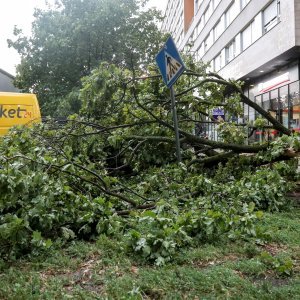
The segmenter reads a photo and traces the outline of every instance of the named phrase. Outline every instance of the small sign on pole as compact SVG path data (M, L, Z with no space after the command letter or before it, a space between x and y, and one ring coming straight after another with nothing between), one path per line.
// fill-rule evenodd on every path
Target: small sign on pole
M177 49L172 37L169 37L166 42L164 46L156 56L156 62L158 66L163 79L165 83L170 90L170 94L172 106L174 127L175 133L176 146L176 150L178 162L181 162L180 142L179 137L179 133L177 113L175 102L175 94L174 90L173 85L184 71L185 67L183 62Z

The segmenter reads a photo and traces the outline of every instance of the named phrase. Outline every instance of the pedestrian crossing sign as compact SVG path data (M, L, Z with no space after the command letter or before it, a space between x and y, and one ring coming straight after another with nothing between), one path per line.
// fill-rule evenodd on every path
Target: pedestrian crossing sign
M169 88L173 85L183 72L185 68L184 64L177 49L172 37L169 37L164 46L157 55L156 57L156 61L162 75L163 79L165 83Z

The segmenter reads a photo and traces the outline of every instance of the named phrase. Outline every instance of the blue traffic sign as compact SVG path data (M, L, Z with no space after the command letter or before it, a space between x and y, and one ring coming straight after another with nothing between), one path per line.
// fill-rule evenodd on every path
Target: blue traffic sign
M225 113L223 108L217 108L213 109L212 113L213 119L218 120L221 118L221 119L225 120Z
M166 42L164 46L157 55L156 58L156 62L159 68L162 75L164 81L168 88L170 88L176 81L184 71L185 67L183 62L177 49L172 37L169 37Z

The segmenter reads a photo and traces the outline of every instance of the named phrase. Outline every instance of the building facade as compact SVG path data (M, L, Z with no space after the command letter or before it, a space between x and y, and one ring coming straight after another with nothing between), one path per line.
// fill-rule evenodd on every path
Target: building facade
M0 70L0 92L19 92L19 91L13 84L14 76L13 76L7 72L1 69Z
M244 81L245 93L279 119L287 126L296 130L300 130L300 110L299 87L300 59L300 0L169 0L166 9L162 29L172 35L179 50L184 50L187 45L195 59L210 63L211 69L225 78L232 78ZM251 121L256 118L255 113L249 107L245 107L245 118Z

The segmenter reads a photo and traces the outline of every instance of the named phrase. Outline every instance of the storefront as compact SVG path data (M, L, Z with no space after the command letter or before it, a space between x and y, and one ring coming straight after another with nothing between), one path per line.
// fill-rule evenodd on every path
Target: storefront
M262 77L250 85L247 91L247 96L271 114L275 118L285 126L295 131L300 132L300 94L299 69L298 64L294 63L292 65ZM271 140L278 136L277 131L272 129L267 130L256 130L251 139L256 141ZM252 125L259 116L260 115L251 108L247 106L244 111L245 117L245 121Z

